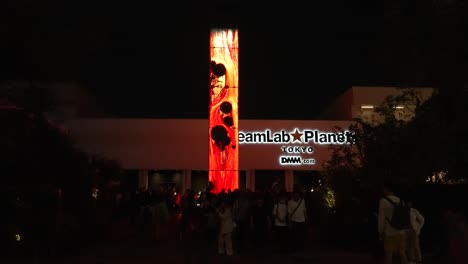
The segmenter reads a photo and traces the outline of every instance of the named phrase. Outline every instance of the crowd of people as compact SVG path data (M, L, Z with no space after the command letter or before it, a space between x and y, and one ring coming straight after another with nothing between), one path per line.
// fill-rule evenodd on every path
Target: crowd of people
M149 234L152 240L160 241L171 237L181 241L193 241L212 248L213 253L230 256L252 250L257 254L292 254L305 250L305 243L311 218L317 218L317 212L310 198L310 193L300 188L288 193L278 188L252 192L244 190L224 191L217 194L212 193L209 187L204 191L198 193L189 189L182 193L178 193L173 189L160 187L152 190L141 190L135 193L131 200L135 208L131 217L131 222L141 229L141 234ZM390 220L394 215L395 208L400 202L400 197L396 195L390 185L384 185L380 195L376 217L375 229L380 239L381 255L376 257L384 263L393 263L394 259L398 259L402 263L418 263L422 261L423 255L421 250L420 235L425 223L425 219L423 215L418 209L414 208L410 199L404 199L410 218L406 227L402 229L393 226ZM452 242L453 238L447 238L446 256L458 254L460 246ZM451 230L457 226L452 223L446 233L452 237L460 237L460 232ZM448 220L454 219L452 211L448 210L446 215ZM467 221L455 221L460 224ZM168 226L176 227L171 230Z
M180 194L168 188L161 187L153 190L139 190L132 199L134 209L131 218L131 222L141 229L142 233L151 234L151 239L158 241L166 239L171 236L183 241L198 241L214 248L218 254L230 256L238 252L253 250L258 254L268 254L274 252L284 254L299 252L303 250L307 232L308 206L304 192L298 189L290 193L280 189L251 192L237 189L233 191L223 191L217 194L212 193L210 189L197 193L190 189ZM175 233L168 233L168 225L176 225Z

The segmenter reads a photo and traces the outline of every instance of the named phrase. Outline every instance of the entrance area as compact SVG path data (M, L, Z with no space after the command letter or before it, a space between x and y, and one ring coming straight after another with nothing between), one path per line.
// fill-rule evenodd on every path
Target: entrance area
M148 173L149 177L148 187L151 191L161 186L169 189L173 189L180 190L182 181L181 177L182 173L180 170L149 170Z
M241 170L239 173L239 189L249 189L252 191L257 191L275 188L284 189L291 191L296 187L301 187L310 190L321 185L320 171L311 171L299 170L295 171L287 170ZM135 187L138 184L139 188L145 187L151 190L161 186L180 192L185 192L186 189L191 189L197 193L205 190L208 184L208 170L140 170L139 173L136 169L135 171L127 171L124 175L127 183L130 177L134 181L127 184ZM138 183L134 180L138 178Z
M279 188L285 188L285 171L281 170L256 170L255 173L255 190L263 190L270 189L275 185L279 184Z

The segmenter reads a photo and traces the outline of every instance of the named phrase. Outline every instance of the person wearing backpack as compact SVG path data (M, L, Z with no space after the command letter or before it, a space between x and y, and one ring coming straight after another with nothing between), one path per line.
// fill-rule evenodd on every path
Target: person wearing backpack
M406 237L407 233L410 228L410 220L409 209L401 199L394 194L392 186L389 184L384 184L382 189L383 193L383 197L379 200L378 223L378 228L379 238L383 240L384 252L384 264L392 264L393 258L397 257L402 264L407 264L408 262L406 254Z

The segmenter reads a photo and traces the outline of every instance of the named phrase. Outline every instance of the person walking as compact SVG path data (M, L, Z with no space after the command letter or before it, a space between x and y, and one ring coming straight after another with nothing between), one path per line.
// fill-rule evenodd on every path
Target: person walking
M425 223L425 219L421 213L417 209L413 207L413 201L407 201L407 205L410 209L410 219L411 229L407 233L407 255L409 264L413 264L418 263L422 261L422 257L419 238L421 230Z
M404 264L408 264L406 253L406 234L409 229L398 229L391 225L393 215L395 208L401 201L399 197L394 194L393 189L390 184L387 183L382 186L383 197L379 201L378 224L378 231L380 239L383 240L384 252L384 264L392 264L393 258L395 256L399 259L399 263ZM409 222L409 214L408 216L408 224Z

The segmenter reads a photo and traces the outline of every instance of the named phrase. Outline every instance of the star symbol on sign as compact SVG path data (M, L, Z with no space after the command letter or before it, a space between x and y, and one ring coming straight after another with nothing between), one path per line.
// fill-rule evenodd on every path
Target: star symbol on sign
M299 133L299 130L296 128L294 133L290 133L293 137L293 141L294 143L297 139L300 143L301 141L301 137L303 134L304 133Z

